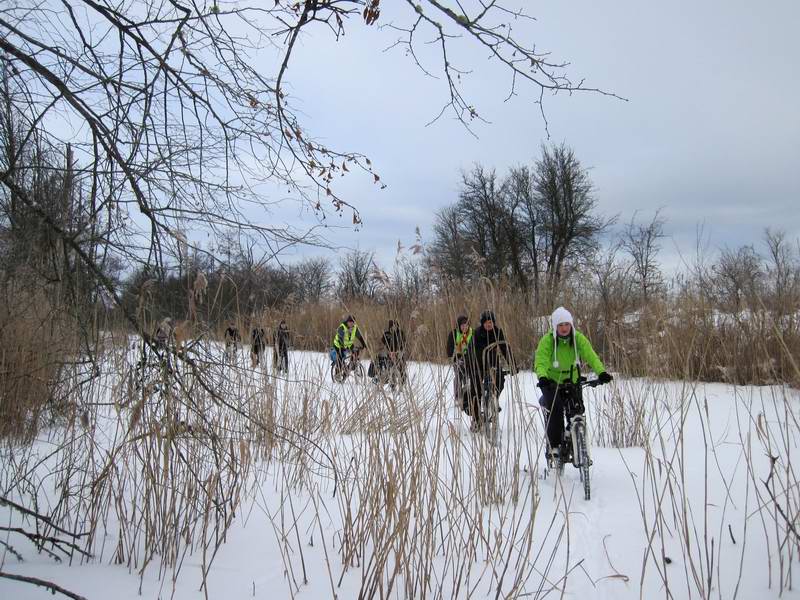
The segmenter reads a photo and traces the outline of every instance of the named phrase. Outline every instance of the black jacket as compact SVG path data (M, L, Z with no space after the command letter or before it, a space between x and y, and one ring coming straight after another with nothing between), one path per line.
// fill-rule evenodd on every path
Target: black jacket
M484 351L492 344L498 342L506 342L506 338L502 329L496 325L492 331L488 331L482 326L477 329L473 337L472 345L474 354L475 365L478 372L482 375L486 366L494 366L499 367L499 360L498 349L500 350L508 363L512 364L512 357L508 347L503 343L487 351L484 357Z
M288 329L282 329L278 326L275 330L273 343L280 353L284 353L288 351L288 347L291 345L290 340L290 333Z
M404 332L400 328L396 328L393 330L385 330L382 339L384 347L390 352L401 352L405 350L406 344L406 337Z
M258 349L259 351L263 349L265 345L266 341L266 334L264 328L258 327L252 330L251 335L251 342L253 349Z

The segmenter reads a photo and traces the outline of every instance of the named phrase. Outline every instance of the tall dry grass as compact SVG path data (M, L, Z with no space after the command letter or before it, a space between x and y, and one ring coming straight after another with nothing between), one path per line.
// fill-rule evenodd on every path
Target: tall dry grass
M557 301L572 310L578 328L588 335L609 369L627 376L718 381L743 384L800 383L788 357L800 355L800 317L770 310L762 302L757 308L735 314L724 312L702 295L684 294L671 299L655 300L637 310L624 313L604 310L597 297L566 294ZM329 348L336 328L345 314L354 315L371 348L379 348L381 336L390 318L399 320L409 338L414 360L445 362L445 339L460 314L467 314L473 327L478 327L480 313L487 308L494 310L522 368L531 368L534 352L539 340L549 329L549 315L556 306L533 307L524 295L485 281L480 287L443 292L439 297L416 303L410 302L387 304L364 300L347 304L338 302L299 305L283 311L271 311L254 319L270 328L284 317L294 332L297 348L324 351Z
M16 443L28 443L34 438L45 421L71 414L74 408L66 381L65 362L75 357L78 339L67 315L52 304L43 292L12 284L4 288L5 297L0 308L0 439L8 439Z

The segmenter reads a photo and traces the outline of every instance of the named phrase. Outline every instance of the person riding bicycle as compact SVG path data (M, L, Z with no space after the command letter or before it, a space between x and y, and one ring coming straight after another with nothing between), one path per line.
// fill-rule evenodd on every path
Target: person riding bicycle
M332 344L332 354L338 368L341 369L343 365L345 351L353 351L354 343L357 339L365 350L367 346L352 315L347 315L338 327L335 334Z
M474 368L470 370L473 390L473 404L471 412L473 419L473 427L480 425L480 407L478 403L482 395L484 376L487 369L495 368L496 378L494 382L496 393L495 398L499 398L504 388L506 372L501 368L499 349L508 364L515 370L515 364L503 331L496 323L496 318L494 312L486 309L480 316L480 326L473 337ZM499 344L489 350L490 344ZM498 399L497 411L501 411Z
M230 321L224 333L224 340L225 346L224 355L226 360L230 362L235 362L237 353L241 344L241 335L234 321Z
M384 332L382 337L383 351L378 355L379 371L383 371L391 365L397 366L401 377L401 381L405 381L405 359L406 337L398 322L394 320L389 320L388 327Z
M159 324L154 334L155 345L160 348L167 348L172 343L174 343L174 333L175 327L172 318L166 316Z
M251 366L254 368L260 364L261 364L261 357L265 350L267 339L265 330L257 324L255 324L251 332L251 350L250 354L251 360Z
M454 381L454 390L456 405L460 403L463 411L469 414L470 410L468 395L463 395L462 382L469 378L469 369L474 368L474 356L471 344L474 333L467 316L461 314L456 321L456 328L447 335L446 354L452 360L455 374Z
M551 315L552 330L543 336L537 347L533 366L538 379L538 386L543 393L539 403L547 410L547 433L549 448L549 459L557 459L564 432L564 404L558 393L559 385L568 382L576 383L580 374L579 361L584 361L598 376L600 383L608 383L613 379L594 350L588 338L574 327L573 318L570 312L563 307L559 307Z
M276 371L281 372L288 373L288 350L291 343L290 333L285 320L281 320L274 333L273 345L273 365Z

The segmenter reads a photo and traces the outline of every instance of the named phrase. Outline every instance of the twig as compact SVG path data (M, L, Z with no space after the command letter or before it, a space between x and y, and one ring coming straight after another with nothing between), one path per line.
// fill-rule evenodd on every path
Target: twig
M63 588L54 583L44 580L36 578L12 574L0 571L0 578L4 578L31 584L49 589L54 594L58 592L66 596L75 600L86 600L86 598Z

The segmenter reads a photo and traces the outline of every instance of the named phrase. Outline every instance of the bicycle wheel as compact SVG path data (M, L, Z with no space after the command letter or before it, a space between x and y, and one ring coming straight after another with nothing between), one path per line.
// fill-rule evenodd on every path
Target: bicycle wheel
M347 374L345 369L341 369L336 362L332 362L330 371L331 375L331 378L334 383L343 383L346 378Z
M403 378L400 365L395 363L391 365L389 372L389 383L391 390L395 390L401 387L403 383Z
M584 489L585 500L590 500L591 493L590 484L590 475L589 471L590 463L586 442L585 428L582 424L578 424L573 432L577 449L578 456L576 457L579 470Z
M494 387L491 379L487 376L484 382L484 387L481 410L482 414L482 428L488 442L493 445L497 445L498 441L498 421L497 400L494 391Z
M351 369L352 374L356 381L357 382L363 382L366 377L366 373L364 367L360 361L356 361L353 365Z

